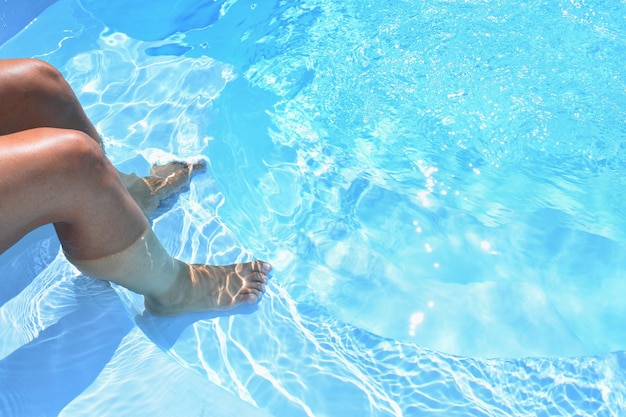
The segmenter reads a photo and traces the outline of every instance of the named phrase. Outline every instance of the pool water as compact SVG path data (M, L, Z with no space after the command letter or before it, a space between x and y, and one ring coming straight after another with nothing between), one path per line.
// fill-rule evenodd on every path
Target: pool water
M177 7L99 0L58 0L17 35L0 46L0 57L40 57L61 69L104 138L108 155L119 169L146 174L151 163L183 158L207 158L210 169L152 219L155 231L174 255L195 262L228 263L262 257L275 264L273 278L260 306L230 315L203 314L166 319L144 313L140 296L78 274L59 253L59 245L50 227L39 229L0 258L3 287L0 304L0 415L147 415L400 416L621 415L626 413L626 256L626 230L622 146L626 138L625 3L596 1L533 1L514 5L504 1L242 1L179 1Z

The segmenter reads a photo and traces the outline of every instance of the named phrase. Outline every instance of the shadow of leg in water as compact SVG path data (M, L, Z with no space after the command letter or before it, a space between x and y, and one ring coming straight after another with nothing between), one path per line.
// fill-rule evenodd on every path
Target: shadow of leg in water
M55 324L42 331L36 339L18 349L0 362L0 408L2 415L13 416L56 416L68 404L94 381L113 356L121 341L135 325L128 316L115 292L109 286L101 286L95 295L93 290L77 291L78 306L74 311L64 316Z
M9 300L14 297L30 284L37 275L42 272L57 255L59 251L60 245L52 225L47 225L34 230L29 233L16 244L4 253L0 254L0 280L2 281L0 295L0 306L4 304Z
M208 320L220 317L226 317L234 315L245 315L255 313L258 309L258 305L242 305L232 310L224 312L207 312L191 313L175 316L159 316L151 314L149 311L145 311L140 315L136 315L135 320L137 325L151 341L165 351L173 347L182 333L189 327L199 321Z

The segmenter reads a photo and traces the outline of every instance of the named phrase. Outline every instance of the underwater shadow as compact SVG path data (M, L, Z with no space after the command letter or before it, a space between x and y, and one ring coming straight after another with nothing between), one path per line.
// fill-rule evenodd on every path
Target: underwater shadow
M172 348L182 333L196 322L210 320L221 317L226 317L236 315L249 315L254 313L259 309L258 304L252 305L242 305L232 310L221 312L209 312L191 313L175 316L161 316L155 315L146 310L141 314L135 316L135 323L144 333L148 338L160 348L166 351Z
M12 353L0 362L0 409L3 415L20 416L57 415L95 380L111 359L125 336L130 332L134 324L127 314L115 292L108 286L96 293L77 290L78 305L76 309L63 317L55 324L41 331L35 339Z
M0 292L0 306L1 306L24 290L48 265L57 255L60 247L60 244L57 238L52 225L46 225L30 232L14 245L0 255L0 278L2 281L2 289Z

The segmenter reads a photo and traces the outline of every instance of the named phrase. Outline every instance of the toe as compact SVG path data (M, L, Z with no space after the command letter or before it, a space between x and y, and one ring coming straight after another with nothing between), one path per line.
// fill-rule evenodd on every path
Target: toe
M245 280L249 283L257 283L266 284L267 282L267 278L264 274L257 272L252 272Z
M251 263L252 265L252 270L264 274L268 274L272 269L272 267L270 263L260 260L256 260Z
M270 264L266 262L259 260L255 260L255 261L233 265L236 271L240 276L245 277L256 274L261 274L265 275L269 273L272 268Z
M251 293L253 292L240 296L238 301L241 303L250 304L255 304L259 302L261 295L260 293Z
M265 274L267 274L271 272L272 268L271 264L266 262L262 262L261 272Z
M262 292L265 290L265 285L263 282L259 281L257 282L248 282L246 286L248 289L255 290Z
M207 164L205 160L201 159L201 160L191 163L188 164L190 172L194 173L198 173L205 172L207 168Z

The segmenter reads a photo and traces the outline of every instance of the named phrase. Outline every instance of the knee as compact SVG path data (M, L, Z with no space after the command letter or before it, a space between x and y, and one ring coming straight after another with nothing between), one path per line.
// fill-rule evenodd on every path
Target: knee
M93 138L82 132L74 130L58 129L43 129L49 131L44 135L51 140L49 141L51 148L50 153L57 155L60 170L71 176L78 176L81 180L98 178L105 179L113 173L114 169L108 160L101 147Z
M39 100L43 99L48 101L61 102L67 102L72 101L74 96L72 91L60 71L50 64L41 60L28 58L19 60L17 64L15 73L17 76L15 82L21 86L21 91L27 93L30 97L34 97Z
M20 74L28 79L42 83L51 83L55 84L63 81L63 77L59 70L47 62L38 59L30 58L17 60L17 66Z

